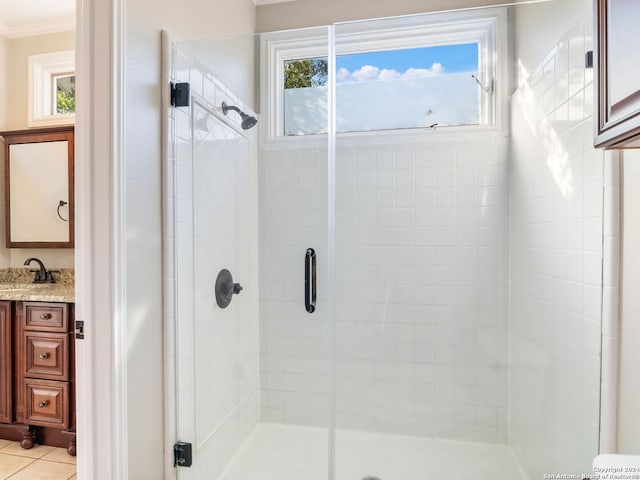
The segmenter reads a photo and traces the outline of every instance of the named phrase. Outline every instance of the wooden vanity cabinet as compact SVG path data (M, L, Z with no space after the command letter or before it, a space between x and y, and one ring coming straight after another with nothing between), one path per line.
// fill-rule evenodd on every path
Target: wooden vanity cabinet
M60 303L29 302L16 302L15 312L20 331L16 336L20 343L16 366L21 375L20 394L17 399L16 421L31 427L46 427L38 429L30 429L42 443L58 445L65 442L70 455L75 455L75 433L74 336L73 326L74 318L74 304ZM33 436L25 435L22 442L24 449L33 446ZM66 436L66 442L62 439Z
M595 67L596 93L595 146L605 148L640 148L640 81L640 61L638 61L637 49L640 44L640 3L634 0L595 0Z
M0 301L0 360L2 363L0 365L0 423L11 423L13 416L13 392L12 369L13 365L12 352L12 331L11 302L5 301Z

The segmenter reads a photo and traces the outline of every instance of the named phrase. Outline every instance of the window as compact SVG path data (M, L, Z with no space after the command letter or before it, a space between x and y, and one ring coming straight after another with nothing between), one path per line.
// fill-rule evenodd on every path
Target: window
M459 12L410 17L380 21L337 25L335 29L336 71L336 128L338 133L373 132L407 130L411 131L438 130L451 127L463 128L500 127L500 100L495 89L498 78L498 59L503 57L506 17L503 9L488 9L481 12ZM327 132L328 103L327 36L298 33L295 39L291 33L268 35L265 40L269 75L267 83L272 94L262 109L271 116L269 138L315 135Z
M52 92L54 96L52 99L52 103L54 107L53 115L58 115L75 114L75 74L71 73L67 73L65 74L55 75L53 78Z
M29 56L29 95L28 126L33 127L74 123L75 111L75 56L74 51L65 51Z
M284 136L298 135L319 134L327 132L327 119L326 115L327 103L328 61L326 57L323 58L292 59L283 61L284 115ZM325 112L318 116L317 112Z

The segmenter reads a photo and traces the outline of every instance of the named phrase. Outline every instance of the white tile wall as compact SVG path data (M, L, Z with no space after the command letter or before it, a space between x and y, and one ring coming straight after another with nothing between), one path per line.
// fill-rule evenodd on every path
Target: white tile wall
M262 419L265 421L326 427L328 423L328 375L329 369L326 288L327 242L327 149L323 147L308 147L299 149L265 149L260 152L259 191L260 245L260 359L262 402ZM317 254L318 269L317 310L312 314L306 313L304 302L304 256L308 247L313 247Z
M517 90L512 103L511 204L511 306L509 343L510 369L510 418L509 441L530 478L543 478L544 473L574 473L589 472L591 463L598 451L603 232L603 153L592 148L592 70L584 69L584 53L592 47L591 20L586 21L569 30L534 72L527 72L520 64Z
M621 359L620 354L621 327L620 282L622 252L621 251L622 202L621 195L621 155L614 151L609 151L605 153L604 173L603 256L602 354L601 402L600 423L600 454L618 453L617 437L618 433L618 391ZM620 424L629 424L626 420ZM627 271L628 266L622 270Z
M460 438L492 442L506 442L506 274L508 255L508 175L506 157L507 138L489 136L483 139L421 143L381 143L379 138L340 147L337 152L337 345L337 420L340 428ZM326 426L328 401L328 345L323 283L324 269L320 269L319 308L312 316L303 311L303 260L306 247L316 247L320 264L326 263L326 149L294 148L261 152L260 210L261 226L261 353L263 420Z

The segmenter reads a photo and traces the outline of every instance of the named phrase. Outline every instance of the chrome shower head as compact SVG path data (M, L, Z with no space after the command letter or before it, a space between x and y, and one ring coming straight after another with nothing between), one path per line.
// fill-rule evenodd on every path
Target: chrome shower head
M240 110L237 106L227 105L226 102L222 102L222 112L226 115L229 110L233 110L239 113L242 119L241 126L242 130L248 130L255 126L258 122L256 118L247 114Z

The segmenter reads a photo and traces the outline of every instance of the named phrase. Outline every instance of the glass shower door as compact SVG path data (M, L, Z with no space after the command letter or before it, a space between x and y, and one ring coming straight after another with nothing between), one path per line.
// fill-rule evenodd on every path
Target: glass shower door
M224 480L283 479L325 480L328 474L329 360L327 297L327 138L285 138L295 136L295 123L286 122L269 104L269 97L257 98L258 84L274 78L281 83L281 99L289 109L298 100L309 100L304 118L327 118L326 84L311 92L303 82L286 88L283 81L308 65L304 50L285 57L270 58L267 39L275 45L280 37L243 36L178 44L174 56L174 82L190 82L190 106L172 109L174 132L176 303L176 400L177 440L192 444L193 466L178 469L179 479L211 477ZM327 28L310 32L326 58ZM219 272L227 270L233 277L223 289L224 302L219 302ZM256 70L256 65L270 63L273 68ZM259 121L252 126L251 116ZM269 121L275 115L279 122Z
M507 261L508 196L507 139L496 132L468 134L488 122L493 114L482 106L491 102L480 85L490 82L483 37L469 33L459 34L463 24L479 29L501 13L476 11L341 24L335 25L337 146L336 151L336 479L445 478L517 479L520 474L506 447Z
M327 143L326 132L328 108L326 60L329 29L324 27L304 30L260 35L261 68L261 118L268 123L261 132L264 136L259 153L260 279L260 321L262 437L270 467L267 472L261 470L255 478L325 480L329 471L330 399L329 300L327 294L328 236ZM237 476L232 480L243 480L248 477Z
M191 87L190 106L175 108L175 212L176 258L177 412L178 440L192 444L192 466L178 469L180 478L200 478L205 475L217 478L259 419L260 406L259 402L257 290L257 253L255 245L257 214L255 207L256 197L255 131L243 129L238 116L225 115L221 107L223 101L249 112L248 105L222 89L221 85L181 49L177 49L175 63L177 80L188 80Z

